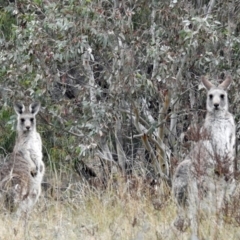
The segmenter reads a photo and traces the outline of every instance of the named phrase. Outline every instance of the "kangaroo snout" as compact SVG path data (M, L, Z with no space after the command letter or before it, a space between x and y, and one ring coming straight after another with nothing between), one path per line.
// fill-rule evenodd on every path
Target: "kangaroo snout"
M219 103L214 103L214 107L216 111L219 107Z

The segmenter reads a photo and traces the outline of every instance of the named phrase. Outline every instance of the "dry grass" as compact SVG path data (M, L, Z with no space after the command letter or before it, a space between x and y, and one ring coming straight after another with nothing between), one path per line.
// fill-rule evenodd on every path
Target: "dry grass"
M133 197L128 191L122 192L122 186L117 189L110 188L106 191L89 189L85 184L77 182L67 189L63 190L58 193L49 192L42 195L38 204L30 215L27 221L22 220L17 220L14 216L2 211L0 218L0 240L18 239L20 240L27 239L31 240L36 239L52 240L71 239L82 239L87 240L93 239L106 240L111 239L118 240L179 239L189 239L189 228L184 232L178 231L171 226L176 216L176 207L171 197L163 198L163 196L153 197L140 191L138 195ZM200 233L201 239L211 240L232 239L240 239L240 229L235 217L230 211L226 218L227 221L221 224L217 221L217 217L213 216L209 219L202 218L200 226ZM155 204L158 199L159 203L157 210Z

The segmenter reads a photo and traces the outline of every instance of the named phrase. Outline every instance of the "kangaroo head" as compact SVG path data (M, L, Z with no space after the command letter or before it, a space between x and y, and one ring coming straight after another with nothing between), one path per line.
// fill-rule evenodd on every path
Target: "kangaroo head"
M23 104L18 102L14 104L14 109L17 114L18 118L17 119L17 131L20 133L28 133L36 130L36 119L35 117L36 115L39 111L40 107L40 103L36 102L29 105L29 110L27 110Z
M232 79L229 75L219 86L215 86L209 81L204 77L202 77L202 82L205 87L208 91L207 96L207 111L215 114L228 111L228 98L226 90L227 90L232 81Z

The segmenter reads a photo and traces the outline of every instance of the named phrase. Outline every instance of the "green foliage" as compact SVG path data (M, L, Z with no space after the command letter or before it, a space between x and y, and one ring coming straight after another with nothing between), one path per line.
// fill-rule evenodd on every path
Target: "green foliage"
M1 34L0 34L2 41L0 43L1 44L3 43L3 39L6 39L8 41L14 36L13 25L17 24L16 23L16 18L12 12L8 8L5 10L1 8L0 11L0 30Z
M7 153L12 151L15 141L16 134L14 130L14 127L16 118L13 116L12 115L12 110L9 108L5 106L5 108L2 108L0 111L0 120L1 118L0 125L0 129L1 133L0 138L1 146L0 151L1 149L1 154L6 155Z
M103 151L106 142L114 159L118 161L117 147L118 137L128 165L136 156L138 148L143 148L140 136L149 129L148 134L154 139L158 138L156 134L160 126L164 126L163 143L170 155L179 154L182 147L179 141L179 136L189 125L192 118L201 123L203 116L197 111L204 108L204 99L200 97L198 89L200 75L208 75L214 79L222 78L229 72L235 80L239 79L239 39L237 34L239 26L239 4L221 0L206 15L207 1L161 1L124 1L98 1L80 0L63 1L21 0L16 4L4 2L0 11L0 45L0 65L1 109L0 120L2 131L1 146L10 151L13 139L12 125L4 124L12 116L2 111L9 111L13 100L21 100L29 102L35 99L41 101L43 107L39 121L39 128L51 163L59 167L69 154L73 160L89 152ZM236 91L240 83L236 80L232 91L234 114L239 112L239 98ZM170 105L166 112L162 112L166 91L171 93ZM177 118L176 132L169 132L174 119L169 119L173 113ZM136 125L137 112L140 116L139 122L143 130L139 130ZM121 134L116 133L116 122L120 121ZM155 144L151 142L152 149L156 149ZM164 125L159 124L161 119L165 121ZM169 116L165 119L167 112Z

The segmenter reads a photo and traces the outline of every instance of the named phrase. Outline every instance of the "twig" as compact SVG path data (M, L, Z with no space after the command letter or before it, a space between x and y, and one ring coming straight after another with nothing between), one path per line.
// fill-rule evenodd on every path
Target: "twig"
M209 4L209 7L207 13L207 18L209 14L210 15L215 4L215 0L211 0Z

